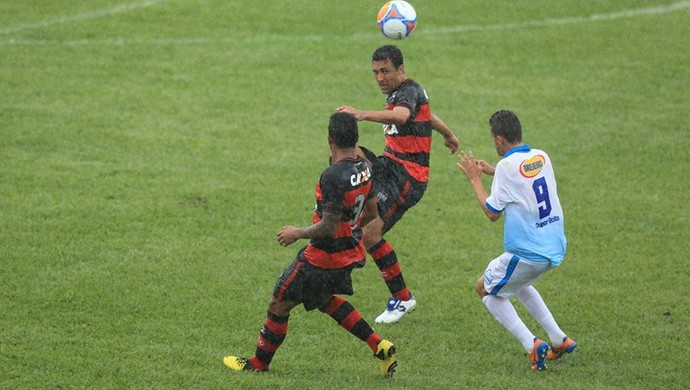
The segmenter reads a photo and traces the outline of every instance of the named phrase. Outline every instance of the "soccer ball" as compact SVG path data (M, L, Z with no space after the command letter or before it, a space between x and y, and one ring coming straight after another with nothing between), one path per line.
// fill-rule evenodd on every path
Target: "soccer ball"
M384 36L393 39L402 39L410 36L416 27L417 19L416 11L408 2L399 0L386 2L378 12L377 21L378 27Z

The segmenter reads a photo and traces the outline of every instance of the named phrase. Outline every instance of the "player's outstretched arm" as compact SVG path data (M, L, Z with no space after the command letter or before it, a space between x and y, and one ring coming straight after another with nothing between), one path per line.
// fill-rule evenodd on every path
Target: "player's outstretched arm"
M444 145L450 150L450 154L456 153L459 148L459 141L453 132L445 123L442 119L433 113L431 115L431 120L432 128L444 136Z
M411 113L407 107L397 106L390 110L371 111L365 110L360 110L350 106L341 106L337 108L337 112L345 112L351 114L359 121L368 121L386 124L392 124L403 125L409 118Z
M460 171L465 175L472 186L481 208L485 215L492 221L497 221L502 215L495 213L488 209L486 202L488 196L481 181L482 168L478 162L474 157L471 151L467 154L463 151L459 155L459 162L456 164Z
M313 238L331 236L336 233L338 223L340 220L340 215L331 213L324 212L320 221L307 227L303 227L285 226L281 231L277 233L277 240L281 246L287 246L295 242L299 239L309 239Z

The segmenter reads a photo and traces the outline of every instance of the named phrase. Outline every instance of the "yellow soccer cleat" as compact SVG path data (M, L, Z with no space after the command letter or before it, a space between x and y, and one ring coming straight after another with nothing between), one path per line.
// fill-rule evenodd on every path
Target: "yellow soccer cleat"
M257 369L253 367L250 359L241 357L231 356L226 356L222 359L225 366L235 371L252 371L254 372L267 371L267 369L263 370Z
M385 340L381 340L377 346L377 352L373 355L380 360L380 368L382 376L387 377L391 377L394 373L397 366L396 351L395 347L391 341Z

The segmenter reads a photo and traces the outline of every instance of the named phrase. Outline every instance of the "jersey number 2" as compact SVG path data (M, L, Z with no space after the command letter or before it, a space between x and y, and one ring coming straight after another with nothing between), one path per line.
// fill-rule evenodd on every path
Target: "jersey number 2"
M539 205L539 216L540 220L550 215L552 209L551 206L547 184L545 178L541 177L533 182L532 188L534 190L537 202Z

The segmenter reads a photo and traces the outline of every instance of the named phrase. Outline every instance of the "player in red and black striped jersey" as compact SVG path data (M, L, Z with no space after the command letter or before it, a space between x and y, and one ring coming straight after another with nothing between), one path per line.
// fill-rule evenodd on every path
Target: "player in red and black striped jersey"
M360 216L368 200L370 207L375 204L372 186L373 182L370 164L366 160L355 154L356 159L347 157L335 162L328 168L322 174L315 191L316 205L312 223L317 224L323 220L324 216L339 217L338 221L331 221L336 225L335 234L331 236L318 237L312 237L304 252L305 259L314 266L325 269L336 269L348 267L354 264L358 265L364 261L366 254L361 238ZM373 216L376 210L372 210L367 216Z
M392 375L397 365L394 345L377 334L348 301L334 294L353 295L351 271L364 265L366 254L362 240L361 227L376 218L377 209L370 164L356 153L356 144L358 140L358 128L356 119L348 113L334 113L330 119L328 140L331 153L331 165L321 174L315 193L317 203L312 225L305 227L286 226L276 235L280 245L287 246L303 238L311 239L309 244L300 250L294 260L284 271L276 283L269 304L267 317L258 339L254 356L250 358L227 356L223 359L225 365L234 370L267 371L276 351L286 337L290 310L302 303L307 312L316 308L332 317L345 329L366 343L378 358L382 375L388 377Z
M378 157L364 148L359 149L373 164L375 187L378 200L379 217L363 228L365 247L375 261L392 296L389 300L385 311L375 319L377 323L389 323L398 321L402 316L416 307L416 301L405 282L394 249L383 237L402 217L408 210L420 201L427 187L432 136L432 129L443 135L445 145L453 155L459 148L459 141L450 128L437 116L431 112L428 97L425 90L417 83L406 76L402 53L396 46L386 45L377 49L372 56L372 69L380 90L387 95L385 110L366 111L349 106L340 106L337 111L350 113L360 120L383 123L385 138L384 154Z
M432 136L431 112L428 98L424 89L412 79L405 79L395 91L388 95L386 102L386 110L394 111L398 107L405 107L409 112L408 119L402 124L389 123L384 124L385 144L383 156L392 160L402 165L410 176L419 182L424 183L428 181L429 164Z

